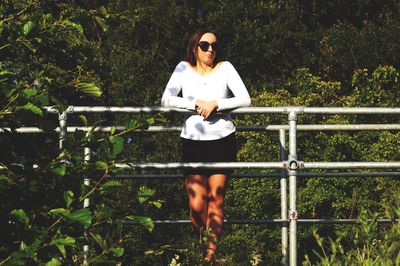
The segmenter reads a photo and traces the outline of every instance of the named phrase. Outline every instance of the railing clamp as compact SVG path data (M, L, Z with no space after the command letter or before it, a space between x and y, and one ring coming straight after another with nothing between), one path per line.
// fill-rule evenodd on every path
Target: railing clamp
M282 113L284 114L288 114L292 112L296 114L295 117L298 114L303 114L305 109L304 107L284 107Z
M59 113L59 118L60 122L62 120L67 120L67 114L64 110L64 112Z
M289 210L289 223L293 220L297 220L298 218L298 211L296 210Z
M295 159L290 159L292 160L284 161L283 162L284 167L288 170L295 170L304 168L304 161L299 161Z
M58 111L57 106L49 106L44 108L50 113L57 113L55 114L59 113L59 109Z

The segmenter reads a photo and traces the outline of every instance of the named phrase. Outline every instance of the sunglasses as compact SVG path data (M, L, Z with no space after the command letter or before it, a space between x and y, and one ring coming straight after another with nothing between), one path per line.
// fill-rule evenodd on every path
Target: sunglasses
M216 42L214 42L210 44L209 42L205 41L200 41L198 45L203 52L207 52L210 46L211 46L213 51L217 51L219 47L219 44Z

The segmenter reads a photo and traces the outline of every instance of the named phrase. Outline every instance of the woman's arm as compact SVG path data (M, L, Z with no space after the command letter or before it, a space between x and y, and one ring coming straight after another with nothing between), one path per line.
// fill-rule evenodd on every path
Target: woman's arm
M233 92L234 97L229 98L217 99L218 110L224 110L250 106L251 100L248 92L245 85L234 67L231 63L226 61L224 62L226 69L226 76L227 82L229 89Z
M161 101L161 105L165 107L174 107L195 110L195 99L190 99L177 96L182 89L182 84L185 77L184 73L187 71L187 66L185 62L180 62L176 67L169 80L164 91Z

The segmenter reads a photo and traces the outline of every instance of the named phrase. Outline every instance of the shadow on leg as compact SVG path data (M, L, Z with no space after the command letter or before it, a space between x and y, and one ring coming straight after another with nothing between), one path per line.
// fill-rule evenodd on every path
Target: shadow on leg
M201 175L187 175L186 178L186 187L188 194L189 200L190 216L192 225L196 232L198 236L201 228L206 228L207 223L208 201L207 193L208 187L208 177Z
M220 240L223 226L224 212L224 202L225 192L227 187L228 181L228 176L223 174L213 174L208 179L208 211L207 216L206 229L211 231L210 238L207 243L207 249L205 259L206 261L210 261L214 260L214 255L217 249L218 243Z

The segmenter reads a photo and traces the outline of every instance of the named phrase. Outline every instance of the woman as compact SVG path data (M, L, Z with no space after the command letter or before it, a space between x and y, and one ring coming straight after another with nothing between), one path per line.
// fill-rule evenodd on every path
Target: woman
M250 97L244 84L239 75L230 62L219 60L219 45L217 35L213 32L206 29L200 29L195 32L190 39L187 47L185 59L177 65L164 91L161 102L162 106L183 108L195 111L197 114L186 116L181 136L183 149L182 162L231 162L236 160L236 146L235 127L229 114L220 112L235 108L249 106L251 102ZM204 258L205 262L213 262L222 230L224 213L223 204L229 176L231 171L226 169L213 169L203 170L189 169L184 171L189 199L190 215L192 224L197 233L202 228L211 233L207 242Z

